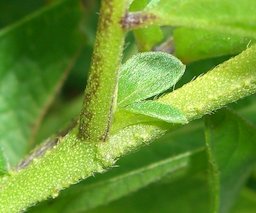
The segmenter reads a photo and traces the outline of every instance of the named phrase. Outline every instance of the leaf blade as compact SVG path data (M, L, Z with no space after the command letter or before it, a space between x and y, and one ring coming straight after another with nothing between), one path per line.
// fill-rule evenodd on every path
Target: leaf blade
M123 107L133 103L138 102L159 94L165 91L175 84L180 78L183 74L185 70L185 66L177 59L173 56L169 54L160 52L148 52L142 53L136 55L130 59L121 67L120 74L118 89L118 98L117 103L119 107Z
M206 30L186 28L178 28L174 30L173 36L175 48L175 55L183 61L188 62L186 63L195 61L214 57L218 57L226 55L233 55L238 53L242 51L247 48L249 44L254 43L255 39L247 37L243 37L235 35L229 34L221 34L217 32L214 32Z
M241 188L249 174L255 164L256 160L255 154L256 142L255 128L250 125L235 114L224 110L219 112L215 115L207 118L206 123L206 140L209 157L210 167L210 181L212 189L213 204L212 208L212 212L218 212L223 213L228 211L232 206L236 197L238 196Z
M141 114L155 118L165 121L169 123L182 124L188 123L188 121L182 112L174 107L170 105L163 104L156 101L152 101L148 100L150 101L143 101L129 105L128 106L123 109L125 109L132 112L137 114Z
M228 0L198 0L200 1L194 0L183 1L171 0L152 0L145 9L145 13L151 14L154 18L147 21L152 24L191 27L189 28L205 29L221 33L232 33L244 37L256 37L255 28L255 24L256 17L254 11L255 6L256 8L256 2L248 0L246 1L240 0L236 1Z
M81 39L80 34L77 29L80 18L80 12L79 5L74 1L65 0L54 4L39 11L25 18L19 22L0 31L0 56L1 60L0 65L0 121L3 125L0 126L0 134L1 138L0 145L6 155L7 161L12 165L16 164L19 160L27 151L29 146L28 141L31 142L43 115L64 79L70 66L74 62L74 57L81 44Z

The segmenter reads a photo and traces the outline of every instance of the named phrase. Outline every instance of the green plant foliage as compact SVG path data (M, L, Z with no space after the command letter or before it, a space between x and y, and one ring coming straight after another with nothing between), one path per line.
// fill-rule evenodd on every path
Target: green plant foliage
M130 111L134 113L141 114L163 120L169 123L177 123L184 124L188 122L186 118L182 113L182 112L175 108L169 105L164 104L154 101L143 101L129 105L123 109Z
M187 123L186 117L177 109L169 105L156 102L157 101L142 101L153 96L158 95L177 83L177 82L183 74L185 70L185 66L177 59L170 54L158 52L148 52L146 53L141 53L134 56L121 67L118 89L118 107L123 108L134 113L141 114L159 119L171 123Z
M1 148L0 150L0 176L6 173L7 167L6 162L3 151L2 150Z
M147 28L142 29L138 29L133 31L139 51L151 51L154 47L157 44L163 40L163 33L160 27L156 26L152 26ZM134 12L139 11L145 8L149 1L147 0L135 0L130 7L130 11Z
M255 1L245 0L247 1L217 0L198 0L179 1L173 0L161 0L159 1L153 0L147 6L144 11L150 18L146 21L149 25L153 24L183 27L175 29L173 34L175 46L175 54L185 62L189 62L206 58L214 57L239 53L247 47L249 43L253 43L256 37L255 30L255 26L253 23L256 18L254 12L256 5Z
M241 192L239 199L238 198L237 202L232 209L231 213L254 213L256 208L256 192L250 189L246 188Z
M153 213L254 213L256 209L256 47L256 1L252 0L46 0L2 0L0 6L0 212L69 213L87 212L92 213L146 212ZM56 95L64 81L64 88ZM228 104L228 109L218 110ZM163 52L172 52L174 56ZM34 14L26 15L36 10Z
M1 28L14 22L25 16L35 10L38 9L44 5L44 3L47 3L43 0L26 0L22 1L16 0L8 1L10 0L1 0L0 3L0 28ZM12 11L11 13L9 12Z
M185 28L178 28L174 30L173 36L175 48L175 55L180 59L185 62L190 62L203 59L222 56L227 55L231 55L236 54L247 48L251 44L255 42L255 38L243 37L235 35L229 34L221 34L218 32L214 32L206 30Z
M223 99L227 100L232 99L231 103L241 98L243 95L242 93L254 94L256 89L255 79L256 75L255 69L256 55L256 45L252 46L235 57L228 60L213 69L205 74L200 76L193 81L185 85L181 88L170 93L164 96L159 98L158 101L162 103L171 103L171 105L178 108L183 112L187 112L186 116L188 120L195 115L201 117L199 112L204 112L203 115L211 113L212 111L207 109L211 104L215 105L215 109L223 108L222 101ZM239 84L237 81L239 78ZM197 85L195 89L194 85ZM181 100L187 100L182 102ZM194 99L197 102L193 102Z
M146 99L160 94L173 86L180 79L183 74L185 70L185 66L177 59L173 56L169 54L158 52L148 52L144 53L141 53L134 56L130 59L121 67L119 80L117 101L118 107L123 107Z
M185 213L192 213L196 208L196 213L208 213L209 201L209 196L207 188L207 182L205 178L205 174L203 173L196 176L189 175L177 181L171 182L164 181L164 182L159 181L157 184L152 184L146 188L121 199L108 205L100 207L87 213L99 213L103 212L110 213L118 213L125 209L125 211L134 213L139 212L146 212L153 213L157 212L166 213L174 212Z
M185 26L191 28L195 28L208 30L217 32L222 33L229 33L243 37L256 37L255 29L256 30L255 24L256 18L255 14L256 2L249 0L239 0L235 1L231 0L189 0L185 1L173 0L152 0L145 9L144 12L152 16L144 23L165 25L180 26Z
M240 190L253 168L256 162L255 150L256 148L256 128L228 110L224 110L206 118L206 139L209 156L210 172L210 181L212 189L213 205L212 212L219 212L221 213L228 212L238 195Z
M50 6L28 17L14 25L8 28L3 29L0 33L0 121L0 133L1 137L0 144L6 156L9 163L13 166L27 152L29 145L32 141L37 129L39 123L42 117L64 79L73 62L81 42L78 32L78 26L80 18L80 10L77 2L64 0L60 3Z

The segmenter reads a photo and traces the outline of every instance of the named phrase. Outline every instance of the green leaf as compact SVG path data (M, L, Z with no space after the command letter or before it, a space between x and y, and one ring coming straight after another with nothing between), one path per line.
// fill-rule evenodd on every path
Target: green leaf
M5 167L7 167L6 165L6 161L4 155L4 154L1 148L0 149L0 176L6 173L7 168Z
M80 17L80 9L77 1L68 0L64 0L43 9L27 17L16 24L4 29L0 33L0 124L0 147L2 147L8 162L12 165L16 164L19 160L27 151L32 142L38 128L40 122L46 110L57 92L73 62L79 48L82 45L81 38L78 28Z
M203 59L222 56L227 55L231 55L236 54L247 48L248 45L252 43L255 39L247 37L243 37L235 35L229 34L221 34L217 32L214 32L206 30L185 28L178 28L174 30L173 38L174 36L175 55L184 62L190 62Z
M40 130L37 135L35 139L35 143L40 143L44 140L48 138L50 136L55 134L59 131L63 129L65 129L70 126L71 120L76 121L79 115L79 111L81 108L83 98L84 97L80 96L71 101L62 101L54 106L51 110L45 117L41 125Z
M238 116L230 111L222 110L214 115L206 118L206 142L209 155L210 169L210 180L212 191L213 203L212 212L219 212L221 213L228 212L239 194L241 188L256 162L256 157L255 153L256 147L256 128L249 124Z
M69 213L84 212L88 210L120 198L160 180L163 177L168 176L169 181L175 180L188 174L193 174L206 168L206 155L203 142L203 134L202 125L197 123L192 123L192 124L185 126L174 133L168 134L166 135L150 146L145 146L138 152L133 153L121 159L118 163L118 167L112 169L108 172L84 181L76 186L71 187L69 190L63 192L59 197L52 201L45 202L37 207L33 208L31 212L57 212Z
M231 213L255 213L256 205L256 192L247 188L244 188L241 193L237 203L236 203L232 209Z
M162 41L163 37L163 34L160 28L161 27L153 26L152 26L145 29L138 29L133 31L134 33L136 42L139 50L142 51L151 51L158 43Z
M121 67L119 80L118 91L118 106L123 107L133 103L141 101L159 94L165 91L174 85L178 81L185 71L185 66L178 59L171 55L166 53L156 52L147 52L145 53L141 53L134 56L130 59Z
M43 0L24 0L26 1L14 0L11 1L7 0L1 0L0 3L0 28L1 28L20 19L21 18L35 10L41 7L45 4L45 1Z
M242 36L243 37L252 37L256 38L256 25L255 27L256 17L255 11L256 5L256 1L246 0L235 0L237 1L229 0L188 0L184 1L176 0L152 0L145 9L144 12L150 16L144 16L148 18L145 23L152 24L164 25L179 26L185 26L191 28L204 29L221 33L230 33Z
M184 115L182 115L184 114L174 107L161 103L154 101L149 101L144 101L136 103L129 105L123 109L136 113L141 114L155 118L171 123L184 124L188 122L186 118Z
M207 186L207 182L204 177L205 173L201 173L197 176L193 175L189 175L180 180L171 182L164 182L159 181L158 183L152 184L130 195L116 201L112 202L107 205L99 207L90 211L86 211L89 213L121 213L125 208L125 212L134 213L157 213L155 212L164 213L209 213L209 195ZM171 179L171 174L169 178Z

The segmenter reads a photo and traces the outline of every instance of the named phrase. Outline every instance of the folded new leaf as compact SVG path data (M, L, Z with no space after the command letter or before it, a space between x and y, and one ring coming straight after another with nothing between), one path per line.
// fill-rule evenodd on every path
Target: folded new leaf
M169 123L175 123L184 124L188 122L186 118L181 111L172 106L157 102L158 101L154 101L148 100L149 101L144 101L132 104L124 108L134 113L141 114L155 118L165 121Z

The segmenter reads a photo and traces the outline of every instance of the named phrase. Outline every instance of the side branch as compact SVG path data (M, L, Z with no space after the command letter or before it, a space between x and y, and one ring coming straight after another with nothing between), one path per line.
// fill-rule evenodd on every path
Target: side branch
M101 9L100 18L96 39L91 70L87 87L85 91L83 106L80 117L79 132L79 136L84 140L97 142L98 141L105 141L107 138L109 130L112 120L113 108L115 104L115 93L118 75L118 70L120 65L123 48L125 33L120 22L125 13L128 6L127 0L103 0Z

